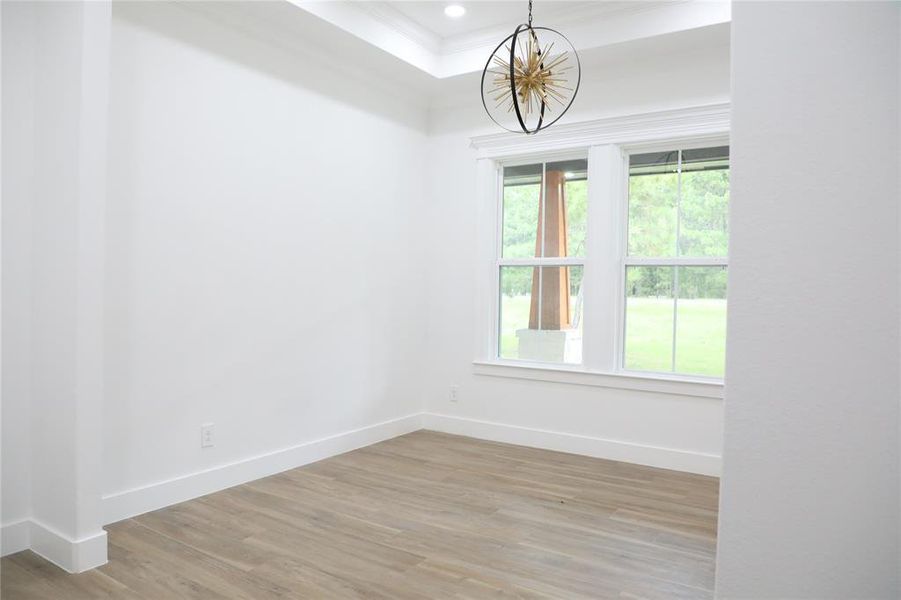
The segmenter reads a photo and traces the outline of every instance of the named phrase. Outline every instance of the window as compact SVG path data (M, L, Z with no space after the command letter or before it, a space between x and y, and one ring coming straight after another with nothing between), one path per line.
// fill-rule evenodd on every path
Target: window
M728 193L729 187L728 146L631 155L629 159L627 246L625 256L625 313L623 365L624 369L722 377L725 357L726 279L728 236Z
M582 317L584 299L582 287L587 217L587 159L508 166L502 169L501 215L497 270L499 296L498 327L498 354L499 358L578 364L582 362Z
M595 372L643 372L721 378L724 370L728 247L729 146L698 148L673 144L673 150L628 152L614 145L594 146L579 158L499 164L499 187L493 280L497 299L493 359L576 366Z

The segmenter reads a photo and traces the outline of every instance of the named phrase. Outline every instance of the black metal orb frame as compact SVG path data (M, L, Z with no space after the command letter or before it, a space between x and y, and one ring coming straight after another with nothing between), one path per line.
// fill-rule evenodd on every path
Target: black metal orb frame
M568 110L572 104L578 92L581 80L581 66L578 54L569 39L560 32L550 28L538 26L534 27L529 23L525 23L518 26L512 34L500 42L489 57L481 77L481 95L483 106L489 117L499 126L508 131L516 133L534 134L549 127L560 119ZM525 31L537 42L538 38L535 31L546 31L557 35L569 45L569 51L575 57L576 75L576 82L569 101L563 109L549 122L544 123L546 103L542 101L537 125L531 129L526 125L517 97L515 73L514 69L518 36ZM485 96L485 80L489 75L492 61L498 51L510 41L509 74L511 92L514 110L520 129L511 129L498 121L490 111ZM531 1L530 3L530 23L531 21Z

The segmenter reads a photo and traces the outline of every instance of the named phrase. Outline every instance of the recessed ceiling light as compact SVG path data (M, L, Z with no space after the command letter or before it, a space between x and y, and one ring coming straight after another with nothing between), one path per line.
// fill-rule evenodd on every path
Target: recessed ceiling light
M466 10L463 6L456 4L452 4L445 7L444 12L447 17L454 18L460 18L465 14Z

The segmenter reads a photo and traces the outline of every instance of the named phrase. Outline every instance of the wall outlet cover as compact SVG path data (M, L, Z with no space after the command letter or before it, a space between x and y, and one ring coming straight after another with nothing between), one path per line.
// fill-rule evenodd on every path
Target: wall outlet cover
M201 448L214 447L214 423L201 424Z

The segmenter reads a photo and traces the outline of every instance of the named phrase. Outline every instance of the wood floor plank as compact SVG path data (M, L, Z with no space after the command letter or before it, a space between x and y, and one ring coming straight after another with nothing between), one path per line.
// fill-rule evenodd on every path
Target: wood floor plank
M27 551L0 560L0 596L4 600L102 599L189 600L336 599L480 599L484 598L666 600L712 598L718 498L718 479L426 431L421 431L108 526L111 559L107 565L85 574L71 575Z

